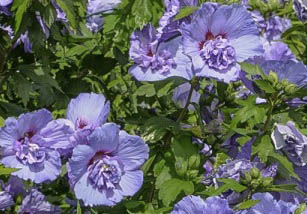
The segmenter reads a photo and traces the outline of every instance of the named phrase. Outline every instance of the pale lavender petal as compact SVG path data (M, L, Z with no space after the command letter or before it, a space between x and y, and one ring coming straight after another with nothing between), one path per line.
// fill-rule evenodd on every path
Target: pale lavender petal
M88 138L89 146L93 148L97 151L102 151L108 153L110 153L116 150L119 145L119 126L113 123L107 123L102 126L95 129L95 130Z
M276 72L280 80L284 80L284 79L299 86L300 87L306 87L307 85L307 67L301 62L295 62L291 60L285 61L281 61L269 60L271 61L266 61L260 65L264 73L269 74L270 71Z
M172 99L175 103L179 103L179 107L182 108L185 106L187 101L189 92L191 87L190 83L185 83L177 87L174 91ZM193 90L191 98L191 102L199 104L200 95L199 93L194 90ZM188 109L190 110L194 110L194 106L193 105L189 105Z
M7 192L3 191L1 192L0 193L0 210L2 210L6 209L15 204L13 199L11 195Z
M18 117L18 132L20 136L22 136L27 132L31 132L34 134L38 133L41 129L47 125L53 118L52 119L52 115L48 110L44 109L43 109L29 113L23 114Z
M119 181L119 185L121 188L120 192L121 192L123 196L132 196L137 192L138 192L141 187L143 183L143 172L140 170L136 170L134 171L126 171L122 177L120 183Z
M116 152L113 153L114 155L119 156L124 165L124 169L127 170L134 170L140 167L145 161L148 157L149 148L148 148L147 144L145 144L144 140L138 136L132 135L130 135L124 131L120 131L119 136L119 144Z
M203 200L199 196L195 196L191 195L192 196L187 196L185 197L174 206L174 211L173 209L172 214L188 214L192 213L197 214L203 214L203 212L205 208L205 204Z
M82 93L76 98L71 100L68 106L67 111L67 119L69 119L78 129L77 125L80 126L94 125L97 126L101 125L106 122L107 117L110 110L109 102L105 99L104 95L100 94L90 93Z
M61 212L60 208L51 204L47 201L45 196L37 190L35 189L31 189L29 193L24 199L18 211L19 214L29 213L38 214L60 214Z
M20 136L17 130L18 128L18 124L16 119L11 117L10 117L5 120L5 126L0 128L0 146L3 148L10 148L13 146L13 142L18 139L19 139Z
M238 64L236 65L231 67L230 70L221 72L217 71L216 71L213 69L211 69L206 65L202 71L198 73L196 73L196 76L205 77L209 77L217 79L225 82L228 83L232 81L237 81L239 78L240 73L241 69L239 65Z
M11 156L3 157L1 161L6 167L16 168L21 169L17 171L12 173L12 175L14 175L22 179L27 180L31 180L35 182L36 183L41 183L47 181L52 181L54 180L60 175L61 171L61 164L60 155L58 152L54 151L49 151L48 156L44 161L43 163L39 163L31 165L28 164L26 165L22 163L17 159L15 155Z
M74 185L76 181L78 181L81 177L86 172L88 163L89 163L92 158L95 155L96 151L92 148L87 145L79 145L74 148L72 156L67 166L68 173L71 184Z
M247 59L255 56L259 56L263 55L264 50L262 44L261 40L260 40L259 36L253 35L245 35L231 41L231 43L235 49L236 51L237 62L242 62Z
M306 0L294 0L293 5L294 11L296 12L298 19L302 21L302 22L306 22L307 20L307 4Z

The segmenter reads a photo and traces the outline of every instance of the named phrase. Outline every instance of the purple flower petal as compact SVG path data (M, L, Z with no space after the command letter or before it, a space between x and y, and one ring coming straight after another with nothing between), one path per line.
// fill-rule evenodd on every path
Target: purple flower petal
M28 213L33 213L48 214L60 214L61 212L60 208L49 203L46 199L44 195L37 190L35 189L31 189L29 193L24 199L18 211L19 214Z
M88 138L89 146L95 148L96 151L106 152L107 153L111 153L117 149L119 145L119 128L116 124L112 123L108 123L106 124L105 124L101 127L96 128L96 129Z
M183 109L187 101L189 92L191 87L190 83L185 83L177 87L174 91L172 99L175 103L179 103L179 107ZM194 90L193 89L191 100L191 102L197 103L197 104L199 103L200 95L199 93ZM194 106L193 105L189 105L189 110L194 110Z
M44 109L43 109L30 113L20 115L18 119L18 132L20 136L20 137L26 133L28 132L32 132L32 134L35 134L39 132L42 128L46 126L48 122L50 122L53 118L52 119L52 115L48 110Z
M293 5L294 11L296 12L298 19L302 21L302 22L306 22L307 18L307 2L303 0L294 0Z
M93 206L102 205L109 206L113 206L117 203L116 202L109 200L107 196L107 190L105 189L101 190L92 188L92 187L88 182L88 173L85 173L78 181L75 186L74 189L75 194L77 198L82 200L86 206Z
M140 39L138 46L133 46L137 42L131 42L130 57L137 63L142 63L137 65L132 66L129 71L137 80L142 81L157 81L165 79L169 77L175 76L182 77L188 80L192 79L193 75L191 65L191 61L187 56L183 54L183 50L181 44L181 37L178 37L166 42L159 43L157 48L155 48L155 45L151 46L146 41L151 41L150 39L142 40ZM142 48L141 51L136 51L134 50L139 47ZM146 49L146 43L148 47ZM145 40L146 42L142 44Z
M191 23L183 25L181 27L183 38L184 53L188 55L192 60L193 68L196 76L206 77L210 77L227 83L231 81L237 81L239 78L240 67L238 63L256 55L262 55L263 51L262 44L259 37L259 33L251 15L244 7L236 5L227 6L208 3L204 3L201 7L193 16Z
M139 168L148 158L149 149L147 145L148 144L145 144L144 140L138 136L132 135L130 135L124 131L120 131L119 136L119 144L117 150L113 154L120 157L120 158L124 165L124 169L127 170L133 170Z
M61 164L60 155L58 152L54 151L48 151L48 154L43 163L39 163L35 164L27 165L22 164L16 157L15 155L11 156L3 157L1 161L6 167L16 168L21 169L17 171L12 173L12 175L14 175L22 179L27 180L31 180L35 182L36 183L41 183L47 181L52 181L54 180L60 175L61 171Z
M307 86L307 67L301 62L295 62L291 60L285 61L281 61L269 60L271 61L266 61L260 65L264 73L269 74L270 71L276 72L280 80L284 80L284 79L299 86L299 87L303 87Z
M15 204L13 199L11 195L7 192L3 191L1 192L0 193L0 210L2 210L6 209Z
M305 166L307 163L307 137L305 136L296 129L295 124L291 121L290 121L285 125L283 125L275 124L275 128L271 136L272 139L276 150L283 150L291 161L298 166Z
M107 117L110 109L109 103L102 94L88 93L82 93L76 98L71 100L68 106L67 111L67 119L68 119L74 124L76 128L81 128L90 124L98 126L101 125L106 122Z
M121 186L121 190L120 191L123 196L132 196L137 192L138 192L141 187L143 183L143 172L140 170L136 170L134 171L126 171L123 175L121 180L119 183L120 188Z
M60 154L52 148L52 144L67 142L71 132L67 133L65 129L61 129L61 127L56 128L56 126L48 124L54 124L57 122L49 122L53 119L51 113L45 109L20 115L17 120L9 117L6 121L6 125L0 129L0 138L4 139L0 145L2 153L1 161L6 167L17 168L21 170L11 173L25 180L29 179L37 183L41 183L45 181L51 181L57 178L61 171L61 165Z
M59 150L60 154L63 151L72 149L73 145L70 139L72 135L74 132L74 127L70 122L69 124L70 121L63 119L57 119L59 120L54 120L48 123L40 132L36 139L35 138L36 136L33 138L39 142L38 144L42 146L46 146L54 149Z
M230 208L229 207L227 200L221 198L217 196L207 198L205 201L198 196L186 196L180 201L176 204L173 211L172 210L172 214L202 214L206 213L223 214L232 214L234 213L232 209Z
M96 151L94 149L87 145L79 145L74 148L72 156L69 162L68 164L67 162L67 168L71 186L73 186L75 183L77 181L85 174L87 167L88 164L92 158L96 153Z
M74 148L72 157L67 166L71 186L75 193L77 198L82 200L85 204L90 206L101 205L112 206L121 201L124 196L131 196L139 190L143 182L143 173L139 169L144 162L148 157L148 147L140 137L129 135L123 131L119 132L119 127L115 124L110 123L97 128L88 138L88 145L79 145Z

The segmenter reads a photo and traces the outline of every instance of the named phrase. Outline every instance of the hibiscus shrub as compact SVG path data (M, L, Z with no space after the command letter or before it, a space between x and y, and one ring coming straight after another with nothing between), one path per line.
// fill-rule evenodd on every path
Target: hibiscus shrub
M34 214L51 213L88 213L205 214L295 214L306 213L307 179L307 4L305 0L114 0L0 0L0 183L0 213L29 213Z

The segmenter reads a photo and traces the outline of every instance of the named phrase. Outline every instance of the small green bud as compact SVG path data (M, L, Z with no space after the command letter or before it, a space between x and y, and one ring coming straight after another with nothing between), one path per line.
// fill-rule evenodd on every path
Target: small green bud
M284 88L289 85L289 84L288 80L284 79L281 81L282 88L283 87Z
M256 179L260 177L260 173L259 169L255 168L252 168L250 171L251 177L254 179Z
M246 172L245 174L245 178L248 183L250 183L252 179L252 178L249 172Z
M271 83L273 83L273 85L277 84L279 80L278 75L274 72L270 71L268 78Z
M295 84L290 84L285 87L285 92L290 95L294 94L296 92L297 88Z
M267 187L271 186L273 182L273 178L270 177L266 177L262 179L262 185L263 187Z
M282 82L281 84L280 82L276 84L275 87L276 90L280 91L284 88L282 84Z
M248 185L250 183L245 179L240 179L240 183L244 185Z
M252 180L251 183L251 188L253 189L257 189L260 185L262 183L258 180Z
M172 158L172 154L169 152L165 152L164 155L165 158L167 159Z

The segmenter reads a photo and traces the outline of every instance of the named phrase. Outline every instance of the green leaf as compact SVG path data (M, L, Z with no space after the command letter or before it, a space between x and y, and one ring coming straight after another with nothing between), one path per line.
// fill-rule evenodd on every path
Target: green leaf
M25 106L26 106L28 102L30 97L30 93L32 90L32 86L31 82L29 82L21 73L17 73L14 75L15 83L16 81L15 87L16 87L15 89L18 96L19 97L20 97L24 105Z
M151 141L155 142L161 140L169 130L175 133L179 130L180 130L180 128L179 124L172 120L164 117L152 117L146 121L144 125L145 129L145 135L144 137L146 141Z
M264 79L266 79L266 76L258 65L251 64L247 63L243 62L245 63L240 63L241 69L246 72L248 77L252 76L253 75L259 75Z
M216 160L214 164L214 168L216 169L221 165L225 163L228 158L229 160L229 156L227 154L223 153L217 153L216 158Z
M255 82L259 88L267 93L274 93L277 91L272 87L272 83L268 82L270 81L264 80L255 80Z
M174 21L176 21L186 17L190 15L195 12L198 8L199 7L185 7L181 9L174 19Z
M152 165L152 164L154 161L156 157L156 154L153 155L153 156L148 159L142 167L142 172L143 170L144 175L146 175Z
M73 1L69 0L56 0L56 2L62 10L66 13L68 21L69 21L71 26L75 29L77 28L76 15L74 11Z
M208 188L206 191L199 193L199 194L203 195L212 196L216 196L221 194L224 192L229 191L227 190L232 190L237 192L241 192L247 189L248 188L240 184L235 180L231 179L218 179L218 181L223 182L225 183L223 184L217 188L213 187Z
M142 27L150 21L151 21L152 17L152 11L151 13L152 8L152 4L151 0L135 0L133 5L132 8L132 14L135 18L135 23L136 23L138 27Z
M124 202L124 206L128 209L130 209L128 210L134 209L138 207L146 205L145 204L145 202L143 201L126 201L128 202Z
M155 89L153 84L147 84L143 85L136 90L136 95L141 96L151 97L155 95L156 93Z
M89 51L89 47L82 45L75 45L75 46L69 49L66 54L66 57L71 57L76 55L78 56L82 55L87 51Z
M158 174L156 166L159 167L161 167L161 163L165 164L165 163L164 159L162 163L161 161L160 164L156 164L154 170L155 175L157 178L155 184L156 189L161 189L164 182L167 180L171 179L172 176L171 175L170 170L171 172L170 167L166 166L163 165L161 170Z
M168 180L162 184L162 186L159 192L159 199L161 199L164 205L168 206L171 202L175 201L178 195L182 192L186 195L192 194L194 191L194 186L192 182L188 181L181 180L174 178L169 180Z
M0 165L0 175L10 175L10 174L19 170L21 169L9 168L5 168L4 166Z
M17 9L15 17L15 27L14 31L17 32L18 32L19 29L23 18L23 16L26 11L30 5L32 0L17 0L19 1L14 1L14 3L12 9L13 10Z
M244 210L248 209L257 204L260 200L248 200L246 201L245 201L239 204L235 207L235 210Z
M232 185L232 188L231 189L237 192L241 192L247 189L248 188L238 183L236 180L227 178L219 178L217 179L219 182L223 182L223 183Z
M200 157L198 153L199 151L198 145L192 144L191 140L191 136L183 135L174 137L171 144L171 148L173 152L176 161L175 163L175 167L176 171L179 176L184 176L188 170L194 169L198 169L200 162Z
M257 145L253 146L252 152L253 156L255 154L257 154L260 159L263 163L266 163L269 155L274 152L274 148L271 142L271 140L270 136L266 135L262 137L260 143L256 144Z
M294 167L293 169L293 165L287 158L287 157L281 155L281 154L274 152L270 152L269 155L274 161L278 161L279 165L279 172L284 176L287 178L290 178L290 176L299 180L301 180L295 172Z
M162 87L162 88L158 90L157 95L159 97L165 96L169 94L170 90L171 90L173 85L174 85L174 82L171 81L169 82Z

